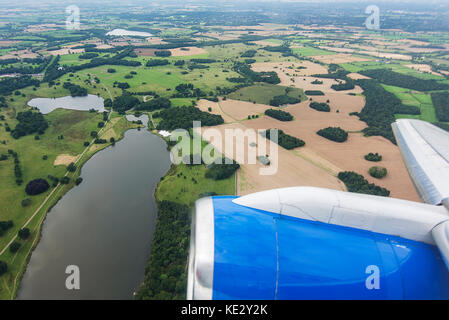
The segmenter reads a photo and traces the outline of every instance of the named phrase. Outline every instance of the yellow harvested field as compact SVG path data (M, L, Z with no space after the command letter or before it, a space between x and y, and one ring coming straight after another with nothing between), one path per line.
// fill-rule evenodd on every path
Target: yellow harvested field
M352 79L356 80L361 79L370 79L370 77L357 73L349 73L347 76Z
M61 49L53 51L48 51L49 54L54 56L61 55L73 54L80 53L84 53L85 51L85 49L78 49L64 48L62 49Z
M212 102L208 100L203 99L198 102L197 107L201 110L209 113L221 115L226 123L230 123L239 121L247 119L248 115L260 115L264 113L266 109L274 108L268 105L260 104L256 104L249 102L229 99L225 100L220 99L220 102ZM208 109L211 108L211 111Z
M338 190L345 190L345 186L334 176L328 173L325 169L313 164L308 160L292 152L278 147L279 163L277 162L275 157L270 155L275 153L271 150L266 140L262 138L255 140L246 139L246 146L244 151L237 154L236 145L234 140L234 148L230 147L231 139L224 139L226 129L236 129L247 130L243 124L234 123L213 127L220 131L223 138L221 142L211 139L207 139L216 149L229 158L239 159L240 156L248 160L248 151L252 148L256 148L265 142L267 146L267 150L259 155L268 155L271 162L270 167L264 166L257 161L251 163L247 160L241 163L241 168L238 172L237 181L237 194L242 195L265 190L276 188L295 186L306 186L325 187ZM270 168L274 174L266 175L261 175L260 169L265 169ZM251 148L250 144L257 141L258 146ZM257 152L262 152L258 148Z
M74 164L78 158L78 156L73 156L66 154L60 154L62 155L58 155L54 162L54 166L64 165L67 166L71 163L73 162Z
M399 54L383 52L371 51L360 51L359 53L373 56L381 58L393 59L400 60L412 60L412 57L408 55Z
M310 186L323 187L338 190L345 190L344 185L336 177L339 171L353 171L363 175L370 182L389 189L392 197L415 201L420 201L403 162L399 149L384 137L364 137L360 131L366 127L365 123L360 121L357 116L350 116L349 112L359 112L363 108L365 101L363 96L354 96L339 92L330 92L320 97L313 97L313 101L322 102L330 101L331 113L320 112L310 108L308 101L282 108L294 116L294 120L289 122L282 122L267 116L263 116L257 119L241 121L237 123L229 123L215 127L223 133L225 129L245 129L263 130L271 128L278 128L291 135L306 141L306 146L289 151L279 147L278 171L273 175L261 175L259 170L264 167L259 163L249 164L247 160L248 146L244 152L246 162L241 162L242 166L238 173L237 186L238 194L241 195L273 188L293 186ZM343 143L337 143L326 139L316 134L317 131L328 126L339 127L349 132L349 139ZM238 161L237 155L242 156L242 150L238 154L235 147L226 151L225 145L230 141L222 141L221 145L212 139L205 139L212 143L217 149L226 155ZM389 175L380 180L371 177L368 172L369 168L375 165L386 167ZM371 152L378 152L383 156L383 160L378 163L366 161L363 156ZM276 168L275 158L269 147L267 153L272 164ZM237 107L231 101L227 111L232 112L232 107ZM256 141L247 141L248 144Z
M331 86L339 83L336 80L323 78L310 77L310 75L319 74L328 74L328 70L323 66L317 63L307 61L300 63L285 62L275 63L255 63L251 65L253 70L257 72L266 71L273 71L277 73L281 81L280 85L300 88L304 90L320 90L324 92L336 92ZM353 90L342 91L345 93L353 93L357 94L362 93L362 89L357 86ZM316 80L321 81L323 84L311 84ZM306 69L298 69L298 67L303 67Z
M330 64L338 64L347 63L358 62L369 61L372 59L363 58L354 56L350 54L340 53L339 54L327 55L314 56L310 57L312 58L323 63Z
M429 73L434 75L441 76L441 74L433 71L431 66L426 64L408 64L410 65L405 65L405 66L420 72L423 73Z

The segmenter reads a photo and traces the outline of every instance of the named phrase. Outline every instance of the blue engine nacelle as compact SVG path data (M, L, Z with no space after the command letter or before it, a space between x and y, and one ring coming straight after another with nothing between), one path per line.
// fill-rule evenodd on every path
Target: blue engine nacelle
M344 226L292 217L240 205L232 201L237 197L213 197L198 200L193 218L187 294L189 299L279 299L283 300L292 299L449 299L449 272L436 245L405 239L401 237Z

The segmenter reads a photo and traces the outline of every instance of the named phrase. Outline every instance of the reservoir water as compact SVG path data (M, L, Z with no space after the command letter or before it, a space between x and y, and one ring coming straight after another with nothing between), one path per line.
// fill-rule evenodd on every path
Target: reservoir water
M57 98L36 98L29 101L28 104L29 106L38 108L42 114L47 114L56 109L61 108L75 110L87 111L91 109L94 109L100 112L104 112L104 102L103 98L93 95L89 95L82 97L74 97L68 96Z
M151 37L152 35L151 33L145 32L136 31L123 29L115 29L105 34L108 36L130 36L147 37Z
M153 192L160 178L165 175L170 166L169 153L163 140L144 129L139 131L135 129L126 132L124 139L96 154L82 167L83 182L65 195L48 214L42 228L42 237L32 255L18 293L18 299L132 299L133 293L143 280L145 266L149 255L157 214ZM66 268L70 265L78 266L80 273L80 290L70 290L66 289Z

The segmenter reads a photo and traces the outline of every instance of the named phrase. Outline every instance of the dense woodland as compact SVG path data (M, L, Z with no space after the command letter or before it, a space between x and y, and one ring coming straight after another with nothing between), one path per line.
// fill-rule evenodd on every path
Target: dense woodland
M20 77L10 77L2 78L2 80L0 80L0 95L6 96L19 89L22 89L29 86L39 86L40 84L39 80L35 79L30 76L22 76Z
M158 202L158 211L157 222L151 248L150 255L145 271L145 276L144 281L136 293L135 299L142 300L162 300L185 299L187 278L186 271L186 263L188 255L190 228L190 208L186 206L176 203L167 201Z
M432 79L427 80L418 78L400 73L395 72L389 69L373 69L369 70L360 71L359 73L374 79L376 79L382 83L389 85L420 91L447 90L449 89L449 85Z
M369 79L357 80L357 84L361 86L364 91L364 94L366 98L366 102L364 107L358 115L361 120L367 123L368 127L363 130L365 136L374 136L379 135L384 137L395 143L395 139L392 131L391 124L396 120L394 115L398 110L403 111L404 108L408 108L410 106L403 107L402 103L394 94L387 91L375 80Z

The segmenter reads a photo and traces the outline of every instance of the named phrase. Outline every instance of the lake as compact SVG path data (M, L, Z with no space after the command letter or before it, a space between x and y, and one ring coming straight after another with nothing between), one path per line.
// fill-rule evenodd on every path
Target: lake
M149 37L154 36L150 33L146 32L135 31L123 29L115 29L106 33L107 36L132 36L145 37Z
M32 255L18 293L17 299L132 299L135 291L143 280L145 266L149 255L157 214L153 193L157 184L169 169L170 159L166 144L161 138L144 130L133 129L126 132L124 139L96 154L82 167L83 182L65 195L48 214L42 228L42 237ZM69 290L64 286L68 276L65 272L68 265L77 265L80 271L80 290Z
M47 114L54 110L59 108L75 110L87 111L91 109L94 109L100 112L105 111L104 106L104 99L95 95L88 95L83 97L74 97L68 96L57 98L36 98L29 101L28 104L29 106L38 108L42 114Z

